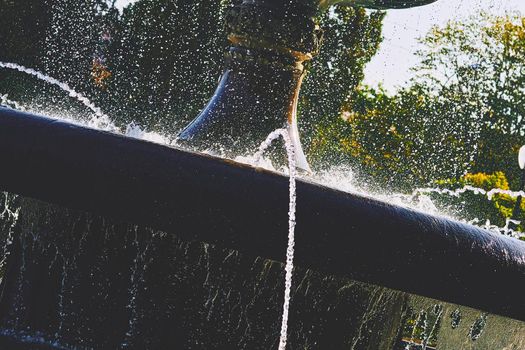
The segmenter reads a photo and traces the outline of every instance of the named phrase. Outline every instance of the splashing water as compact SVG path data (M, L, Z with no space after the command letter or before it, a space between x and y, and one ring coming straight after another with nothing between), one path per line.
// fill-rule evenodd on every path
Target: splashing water
M4 105L21 111L25 111L27 109L17 102L9 99L7 94L1 95L0 93L0 105Z
M18 64L0 61L0 68L15 70L36 77L36 78L57 86L68 93L70 97L75 98L94 113L95 117L90 119L87 123L87 126L101 130L123 134L127 136L140 139L168 145L174 144L169 138L153 132L147 132L134 122L129 123L124 131L114 124L109 116L102 112L102 110L90 101L87 97L82 94L77 92L67 84L31 68L28 68ZM16 102L8 99L6 95L0 95L0 102L19 110L27 110ZM73 123L78 121L71 120Z
M521 224L521 221L517 220L514 220L510 218L506 218L506 222L504 226L500 227L492 224L488 218L483 225L480 219L476 218L466 223L477 226L481 227L489 231L513 237L518 239L525 238L525 232L516 231L509 227L511 224L516 226Z
M35 77L46 82L56 86L69 93L69 96L76 99L89 109L95 114L96 118L92 119L89 124L94 127L110 131L115 131L116 128L111 121L110 117L103 113L101 109L91 102L88 98L72 89L69 85L31 68L29 68L13 63L0 61L0 68L15 70Z
M371 195L370 191L354 184L352 179L348 179L348 174L352 172L347 169L333 169L332 171L315 174L308 179L336 189L377 199L429 213L439 215L444 215L434 204L428 195L432 193L457 197L467 192L486 196L488 200L492 200L494 195L503 194L515 199L519 196L525 197L525 191L514 191L499 189L486 190L468 185L454 190L443 188L418 188L410 194L377 194ZM75 98L92 111L96 115L87 122L87 126L98 129L123 134L127 136L163 144L173 145L174 141L168 137L155 133L146 131L133 122L127 125L126 129L122 130L114 124L109 116L103 113L101 109L91 102L88 98L72 89L69 85L33 69L14 63L0 62L0 68L15 70L30 75L59 87L68 93L70 97ZM278 129L270 134L253 158L239 157L234 160L253 165L257 165L274 170L272 163L262 157L265 149L276 139L280 136L284 137L288 155L291 151L295 154L294 148L287 147L290 143L293 147L293 141L287 129ZM524 237L525 234L511 229L509 224L520 225L519 221L507 219L505 226L501 227L491 224L489 220L482 224L483 220L476 218L470 221L451 217L454 219L492 231L518 238ZM27 109L18 103L9 99L7 95L0 95L0 103L10 106L23 111ZM341 176L343 172L345 176Z
M469 192L478 195L486 196L487 200L492 201L495 195L499 194L506 195L512 198L516 198L525 196L525 191L514 191L495 188L488 190L468 185L454 190L443 188L419 188L414 190L412 194L408 196L408 200L413 200L422 195L436 193L434 194L446 195L458 198L463 194ZM507 235L519 239L525 237L525 233L514 230L510 227L511 224L516 226L521 224L521 221L508 218L506 218L505 226L501 227L491 224L490 220L487 219L483 225L482 220L475 218L469 221L463 220L458 220L466 223L480 227L492 232L496 232L500 234Z
M293 270L294 248L295 243L296 209L296 158L294 145L287 130L285 129L277 129L268 135L267 139L261 143L258 151L254 156L254 160L256 164L261 160L264 152L272 143L272 142L280 137L284 138L289 166L289 223L288 242L286 258L285 275L285 287L282 320L279 345L278 350L286 350L287 336L288 320Z
M525 191L517 191L505 190L497 188L492 189L488 191L481 188L474 187L474 186L467 185L465 186L454 190L437 188L419 188L414 191L412 195L414 197L420 194L428 194L433 193L450 195L451 196L458 197L462 194L467 192L471 192L475 194L486 195L488 200L492 200L493 196L497 194L502 194L507 195L512 198L516 198L520 196L525 196Z
M507 218L506 223L503 227L492 224L490 220L477 218L469 219L458 217L456 213L448 213L437 207L430 195L435 194L450 196L458 198L463 194L469 192L479 195L485 196L487 200L492 201L495 194L503 194L515 198L519 196L525 196L525 191L514 191L498 189L487 190L468 185L457 189L435 188L418 188L409 193L388 193L378 192L368 188L365 184L358 182L354 175L352 167L338 165L326 170L298 175L298 177L309 181L341 191L385 202L429 214L443 217L485 229L493 233L501 234L513 237L518 239L525 238L525 233L512 229L511 225L520 225L520 221ZM282 169L276 169L270 160L259 155L257 162L254 157L238 157L233 160L254 166L261 166L269 170L278 171Z
M174 143L167 137L154 132L149 132L145 130L134 122L132 122L127 125L124 133L126 136L139 139L153 142L161 144L165 144L170 145Z
M433 193L458 197L462 194L469 192L486 196L488 200L492 200L493 196L497 194L504 194L514 198L521 196L525 197L525 191L514 191L498 189L486 190L468 185L454 190L438 188L418 188L410 194L373 194L368 190L356 185L347 175L353 173L348 169L334 169L330 171L312 175L308 179L339 190L377 199L429 213L439 215L444 215L434 204L428 195ZM86 97L72 89L69 85L35 70L18 64L0 61L0 68L15 70L30 75L59 87L78 100L96 115L87 122L87 126L98 129L122 134L131 137L173 146L174 142L171 138L155 133L145 131L138 125L132 122L123 131L112 122L110 117L104 113ZM261 145L260 149L252 158L238 157L234 160L275 170L270 162L262 157L265 149L277 138L281 136L285 138L285 142L288 153L296 151L287 145L293 145L293 141L288 130L284 129L278 129L270 134L265 142ZM484 228L491 231L505 234L517 238L524 237L523 233L510 229L509 224L520 224L513 220L508 220L504 228L493 225L488 221L481 225L483 221L476 218L470 221L458 219L461 221ZM0 103L10 106L22 111L26 109L15 101L9 100L7 95L0 95Z

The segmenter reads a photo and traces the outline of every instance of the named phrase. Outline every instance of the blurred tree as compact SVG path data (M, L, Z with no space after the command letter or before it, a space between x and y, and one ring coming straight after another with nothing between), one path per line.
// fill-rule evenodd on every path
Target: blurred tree
M482 14L465 22L451 22L442 28L435 27L421 42L423 46L419 53L421 64L415 68L416 76L409 85L390 97L383 89L359 88L342 113L336 130L331 124L317 134L317 153L336 153L340 159L359 165L363 172L372 176L374 181L391 187L408 188L432 182L441 178L459 178L467 172L505 172L511 183L511 188L516 188L520 173L516 161L517 150L522 145L525 134L524 112L525 84L524 70L525 64L525 20L515 16L497 17Z
M472 159L465 170L490 172L504 171L511 180L511 187L517 184L519 171L516 159L517 151L522 144L525 133L525 77L524 73L525 61L525 19L515 15L497 17L482 13L464 22L451 22L442 28L434 28L422 41L426 48L420 52L422 63L417 69L419 82L426 84L431 92L440 98L436 114L445 112L453 118L458 120L458 128L463 128L465 135L464 140Z

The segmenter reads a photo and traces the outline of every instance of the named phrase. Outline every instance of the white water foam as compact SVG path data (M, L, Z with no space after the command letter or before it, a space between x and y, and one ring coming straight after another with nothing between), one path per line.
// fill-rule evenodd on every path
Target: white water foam
M476 195L485 195L488 201L492 201L495 195L499 194L508 196L512 198L525 197L525 191L514 191L495 188L487 190L469 185L453 190L443 188L419 188L413 191L412 195L408 199L412 200L422 195L435 193L434 194L446 195L458 198L463 194L468 193L472 193ZM525 233L514 230L510 227L511 225L516 226L520 225L522 221L506 218L505 226L501 227L491 224L490 220L488 219L484 221L477 218L468 221L466 220L458 220L466 223L483 228L492 232L509 236L519 239L525 237Z
M296 157L294 145L287 130L285 129L277 129L268 135L267 139L261 143L258 151L253 158L256 165L261 160L266 149L271 145L273 141L280 137L284 138L289 167L288 171L289 175L289 222L288 243L286 256L285 275L285 288L283 309L279 345L278 350L285 350L287 342L287 335L291 288L292 284L295 237L296 215Z
M27 109L17 102L9 99L9 98L8 94L3 94L5 95L0 94L0 105L2 105L16 109L21 111L25 111Z

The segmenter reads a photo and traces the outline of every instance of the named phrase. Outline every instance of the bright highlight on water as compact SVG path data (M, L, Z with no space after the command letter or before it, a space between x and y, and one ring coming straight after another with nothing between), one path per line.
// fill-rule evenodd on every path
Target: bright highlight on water
M3 104L9 106L13 108L21 111L25 111L26 109L22 105L15 101L9 99L7 94L3 94L5 95L0 95L0 104Z

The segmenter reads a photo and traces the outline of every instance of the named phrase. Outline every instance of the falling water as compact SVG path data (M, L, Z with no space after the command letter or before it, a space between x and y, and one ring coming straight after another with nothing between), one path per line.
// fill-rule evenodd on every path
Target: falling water
M288 158L289 168L289 223L288 242L286 258L285 275L285 288L282 319L279 346L278 350L285 350L287 341L287 334L291 287L292 285L292 277L294 253L296 217L295 218L296 206L296 159L294 146L287 130L285 129L277 129L268 135L265 141L261 143L258 152L254 155L255 163L259 162L265 150L271 145L273 141L280 137L284 139Z
M438 326L440 323L443 314L443 310L444 310L443 306L437 305L436 304L434 312L436 315L436 317L432 327L426 336L422 344L422 350L426 350L429 343L432 337L436 331Z
M420 323L422 318L424 315L424 310L420 310L416 319L413 327L412 330L411 336L409 340L407 345L404 350L411 350L411 345L416 344L415 341L416 336L417 328Z

